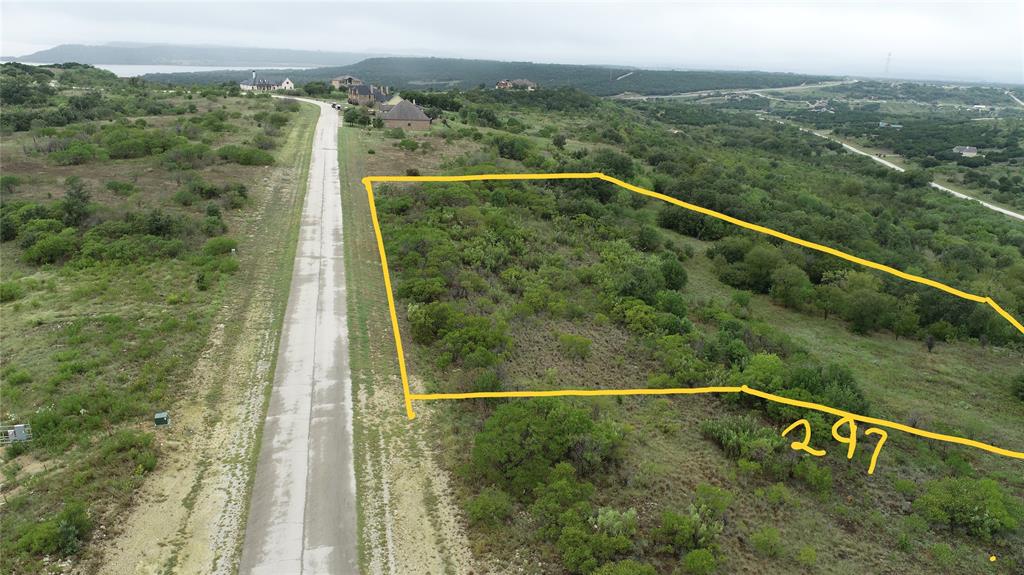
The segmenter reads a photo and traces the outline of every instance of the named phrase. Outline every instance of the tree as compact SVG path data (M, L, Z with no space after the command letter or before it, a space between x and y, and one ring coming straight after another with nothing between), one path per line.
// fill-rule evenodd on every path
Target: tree
M788 264L772 272L770 293L772 298L786 307L799 309L809 302L813 293L813 287L806 273L796 265Z
M768 292L772 283L772 275L783 263L782 255L778 249L768 244L760 244L755 246L744 256L743 261L746 271L746 283L752 290L762 293Z
M91 195L80 177L72 176L65 179L65 186L67 190L64 200L62 203L63 219L65 225L75 227L79 226L85 219L88 215L89 207L89 203L91 200Z
M482 431L478 433L472 452L472 467L485 478L505 486L512 495L521 497L545 481L555 464L568 459L579 472L588 472L617 458L617 451L622 439L622 433L618 426L610 422L595 421L590 412L563 401L541 398L502 404L487 420Z
M307 95L314 96L319 96L329 94L331 90L331 86L324 82L320 81L313 81L305 84L304 83L303 90Z
M564 149L567 142L566 136L562 134L557 134L552 137L552 142L555 147L560 150Z

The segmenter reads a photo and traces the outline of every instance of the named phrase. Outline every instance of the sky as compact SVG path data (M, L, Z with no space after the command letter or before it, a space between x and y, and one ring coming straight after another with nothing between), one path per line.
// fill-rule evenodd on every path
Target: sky
M64 43L94 44L130 42L247 46L562 63L623 65L652 68L786 71L802 73L1014 83L1024 84L1024 0L1005 1L747 2L476 2L394 1L316 3L249 0L245 2L54 2L1 0L0 5L0 55L17 56Z

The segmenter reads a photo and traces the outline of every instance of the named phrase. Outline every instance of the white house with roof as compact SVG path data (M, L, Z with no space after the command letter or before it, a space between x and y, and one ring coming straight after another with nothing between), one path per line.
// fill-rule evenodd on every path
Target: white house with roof
M273 91L281 89L286 90L292 90L295 88L294 84L289 78L285 78L281 84L277 84L266 79L258 76L254 69L251 78L239 83L239 87L242 91L249 92L264 92Z

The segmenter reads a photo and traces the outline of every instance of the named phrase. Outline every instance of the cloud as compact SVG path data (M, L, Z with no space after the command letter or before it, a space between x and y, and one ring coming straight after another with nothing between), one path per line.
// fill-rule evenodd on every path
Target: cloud
M1024 8L1022 2L695 2L679 3L657 2L343 2L333 3L252 1L248 2L67 2L2 2L3 55L16 55L63 43L101 43L121 41L252 46L568 63L610 64L683 69L752 69L814 73L883 76L890 53L889 73L891 77L951 79L1024 83Z

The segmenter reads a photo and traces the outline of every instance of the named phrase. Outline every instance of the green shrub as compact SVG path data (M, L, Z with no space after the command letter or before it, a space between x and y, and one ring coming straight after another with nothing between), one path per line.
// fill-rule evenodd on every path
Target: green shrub
M59 232L65 227L60 220L47 218L48 219L33 219L26 222L19 227L17 233L19 240L19 245L23 248L29 248L37 242L43 236Z
M689 551L684 557L679 567L674 573L694 575L711 575L717 568L717 564L714 555L710 550L701 548Z
M619 458L618 450L623 438L623 432L617 425L606 421L596 421L590 412L565 401L546 398L538 398L501 404L486 421L482 431L477 434L472 453L472 467L484 478L503 485L515 496L522 496L533 491L534 487L544 482L554 465L568 459L582 475L600 468Z
M4 303L14 301L23 297L25 292L23 287L16 281L5 281L0 283L0 303Z
M564 333L558 335L559 346L563 354L571 359L578 360L583 360L589 358L591 351L591 340L585 337L577 335Z
M414 151L419 148L419 144L415 140L407 139L403 139L396 145L401 149L409 151Z
M990 479L975 479L960 477L930 481L925 485L924 493L913 502L913 510L930 523L962 530L987 540L995 535L1017 530L1024 511L1020 501L1008 493L996 482Z
M204 144L198 143L182 143L168 150L163 153L163 162L168 169L180 170L201 168L209 163L212 158L211 149Z
M106 189L120 196L128 196L138 190L135 185L129 182L125 182L116 180L110 180L105 185Z
M773 429L765 426L751 416L744 416L732 416L706 421L701 426L702 434L719 445L727 455L737 459L741 458L754 461L765 461L784 451L788 442Z
M6 194L12 194L16 192L18 186L20 186L23 182L22 178L18 176L5 174L5 175L0 176L0 191Z
M794 476L802 481L809 487L820 494L824 494L830 492L832 487L832 475L831 471L828 467L820 466L807 455L798 462L794 468Z
M798 563L807 568L813 567L817 562L817 556L816 549L812 546L803 546L798 550L796 558Z
M620 561L603 565L592 572L592 575L657 575L656 569L652 566L645 563L641 563L631 559Z
M232 238L224 236L208 239L203 248L203 253L212 256L228 254L233 250L237 248L237 241Z
M103 150L92 144L80 141L74 141L63 150L51 153L48 157L58 165L64 166L84 164L91 161L105 159L106 156Z
M507 493L496 487L488 486L470 500L467 506L467 513L471 522L475 524L481 524L493 526L502 523L510 516L512 509L512 499Z
M255 166L262 166L271 165L275 162L272 155L264 151L257 148L233 144L221 147L217 151L217 156L226 161L242 165Z
M56 263L68 260L74 255L78 248L78 240L75 228L66 228L58 233L45 233L28 249L24 252L23 257L26 262L38 265Z
M752 534L751 539L752 544L757 552L762 555L768 557L777 557L781 553L782 547L781 536L778 530L773 527L764 527Z
M48 555L59 554L65 557L73 555L78 552L82 540L88 537L92 529L92 523L85 504L80 501L73 500L66 503L61 511L57 515L33 525L23 534L18 538L17 547L22 550L37 555Z

